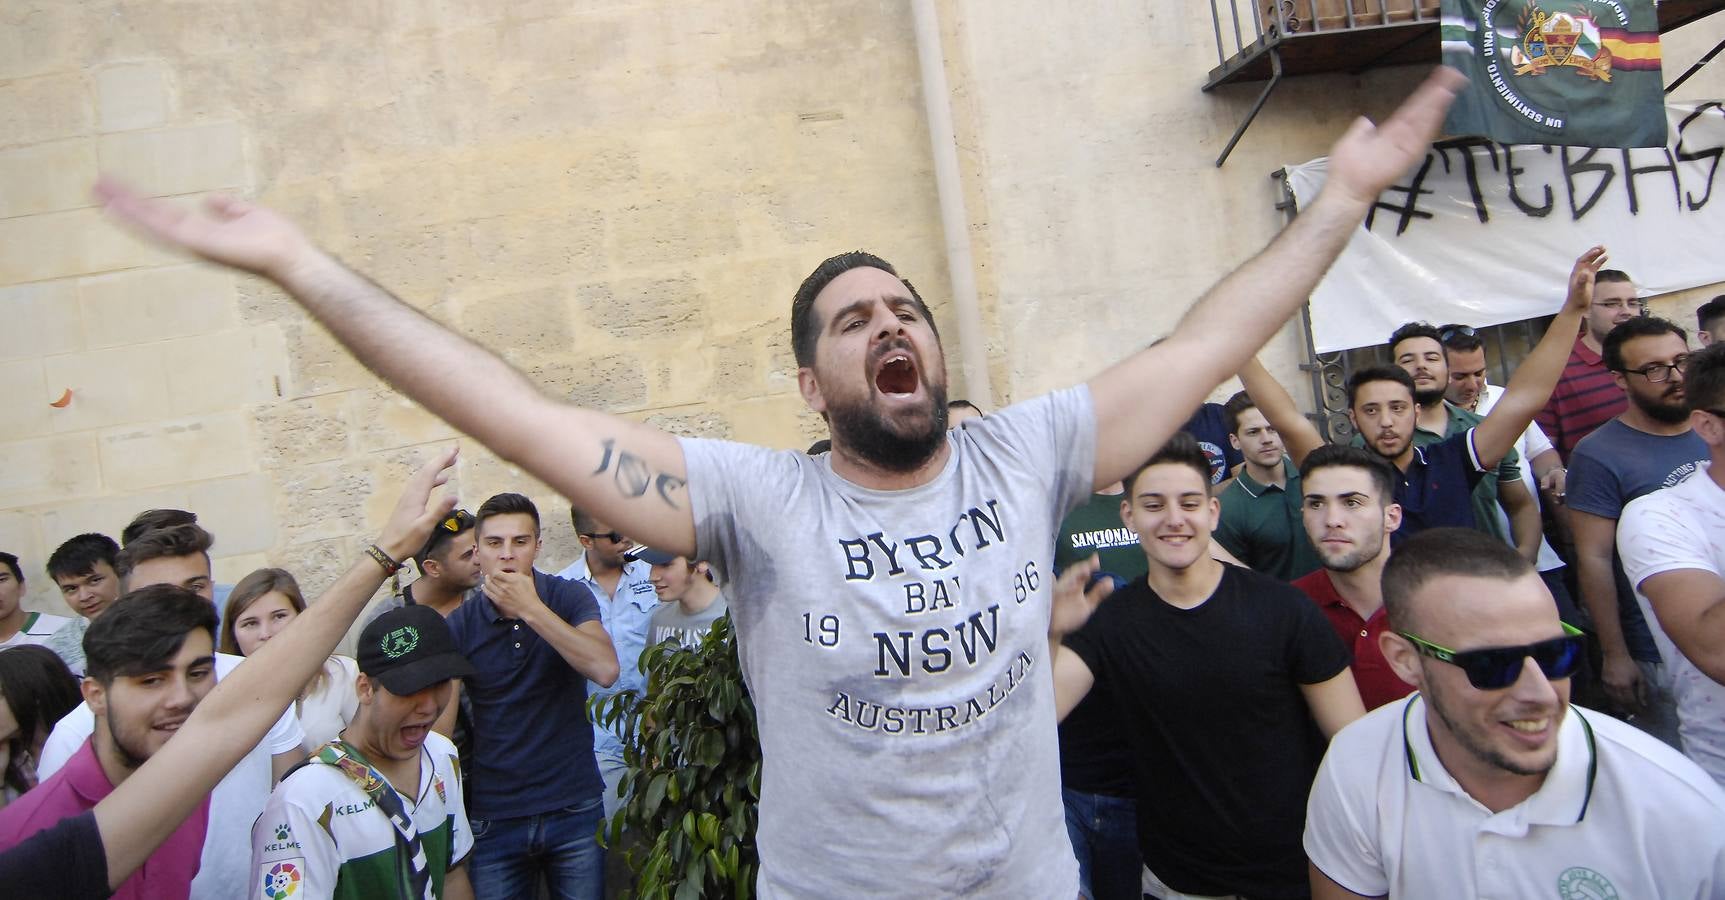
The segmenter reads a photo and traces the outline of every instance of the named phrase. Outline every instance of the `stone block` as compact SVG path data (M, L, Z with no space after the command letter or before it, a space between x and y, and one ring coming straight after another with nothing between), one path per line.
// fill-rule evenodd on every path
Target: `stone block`
M352 424L350 432L355 449L364 452L373 452L454 439L460 435L452 427L404 396L386 388L346 391L346 420Z
M187 508L198 514L200 523L216 537L216 547L223 556L262 553L275 545L278 514L276 499L270 479L259 471L240 476L195 483L184 488L189 495ZM288 516L294 515L292 507L281 511ZM292 497L283 497L283 501L292 502Z
M0 287L0 316L8 325L0 334L0 359L43 356L74 351L84 348L82 327L75 281L63 280L14 285Z
M365 458L361 456L273 471L277 495L292 499L292 514L283 517L279 530L280 539L289 544L307 543L337 536L359 535L366 532L365 501L380 488Z
M49 410L52 429L59 433L148 421L170 415L175 406L160 354L151 345L133 345L52 356L44 360L46 390L57 398L64 389L72 389L73 397L65 408Z
M459 300L458 326L464 334L512 359L530 356L566 356L574 346L573 331L566 290L560 285L547 285L520 292L498 295L465 297Z
M0 469L0 496L4 496L8 505L15 508L62 501L95 495L103 489L102 471L98 463L95 435L84 433L5 442L0 448L0 454L7 462Z
M429 225L416 229L391 231L347 238L334 247L334 251L348 264L408 303L423 308L443 298L449 289L452 274L448 258L451 239L445 232L448 226Z
M575 294L582 322L615 338L627 340L645 337L666 337L702 333L706 324L706 299L698 282L692 275L665 277L632 277L578 285Z
M46 280L143 266L160 265L177 260L165 251L156 249L122 231L93 208L46 214L0 219L0 276L14 283Z
M269 565L285 569L293 574L308 602L324 593L357 558L363 544L355 538L343 536L288 544L271 551L267 556ZM356 630L364 626L356 622Z
M48 405L58 394L50 394L47 389L42 362L34 359L21 359L7 362L0 362L0 421L5 423L8 438L26 438L44 436L51 432L50 413L59 412Z
M90 134L93 124L93 106L86 78L80 71L0 82L0 146L20 146Z
M58 503L43 510L40 515L40 524L47 553L75 535L92 532L105 534L118 541L125 526L143 510L163 508L192 509L185 489L178 485L137 492L111 493L89 499Z
M309 398L280 402L258 408L253 415L254 430L258 437L260 466L269 471L338 459L349 453L350 436L346 418L347 392L337 392Z
M88 9L78 4L35 0L14 0L0 8L0 81L5 81L74 70L83 64L88 45Z
M324 329L315 323L307 320L282 326L288 356L291 377L289 385L284 385L285 395L291 399L359 388L377 387L380 382Z
M231 328L236 324L235 276L227 270L199 263L158 268L130 270L80 279L76 285L90 347L108 347L220 332Z
M39 594L37 582L44 582L48 580L43 569L49 550L44 550L36 515L29 512L10 510L0 512L0 549L17 556L31 595Z
M106 134L98 140L98 155L104 172L127 181L143 192L154 195L176 195L219 189L236 189L248 185L244 133L238 122L217 122L164 129Z
M90 190L98 172L94 142L85 138L20 147L0 152L0 218L73 209L92 205Z
M278 328L271 327L235 330L158 343L153 348L160 354L173 406L172 415L188 415L238 408L249 404L273 401L279 397L278 387L287 376L286 351Z
M166 66L158 60L110 65L99 69L94 74L98 129L104 133L156 127L167 124L172 106Z
M235 555L218 555L212 553L212 575L216 584L234 585L245 577L258 569L272 567L268 554L260 552Z
M648 394L645 367L639 356L621 354L584 358L571 361L556 359L536 364L527 369L527 375L553 396L583 408L615 412L639 407L647 402Z
M131 490L245 474L253 470L254 458L242 412L232 411L209 415L106 430L100 433L101 472L108 487Z
M698 409L668 411L662 410L649 413L640 418L644 423L678 437L695 437L721 439L733 439L734 427L727 415L716 410Z
M698 191L690 199L634 205L614 212L608 217L612 254L633 264L686 266L691 261L704 257L725 255L739 249L734 192Z
M495 292L498 285L582 276L604 261L604 215L591 209L551 214L521 214L496 216L463 222L450 233L448 271L452 287L459 292L477 289Z

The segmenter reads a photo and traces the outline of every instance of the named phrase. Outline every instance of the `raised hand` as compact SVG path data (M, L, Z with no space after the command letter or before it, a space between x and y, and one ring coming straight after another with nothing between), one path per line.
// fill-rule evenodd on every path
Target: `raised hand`
M1086 588L1088 581L1100 568L1099 556L1094 555L1068 567L1055 582L1049 632L1055 636L1063 636L1077 630L1088 620L1095 610L1114 590L1113 580L1108 578L1100 579L1097 584Z
M1336 143L1330 153L1324 194L1336 193L1354 203L1368 205L1425 155L1441 128L1446 111L1467 80L1459 71L1446 67L1440 67L1380 126L1363 117L1358 118Z
M107 213L145 237L164 246L189 252L208 260L279 281L293 265L316 249L296 225L273 211L230 196L216 195L205 200L200 210L157 199L148 198L106 176L98 181L92 191Z
M1602 244L1590 248L1577 258L1569 278L1565 308L1585 314L1592 301L1596 274L1609 259L1606 249Z
M378 547L394 559L399 560L423 547L432 530L455 506L455 495L447 494L434 500L431 496L434 490L449 481L459 450L452 446L428 461L410 476L380 535Z

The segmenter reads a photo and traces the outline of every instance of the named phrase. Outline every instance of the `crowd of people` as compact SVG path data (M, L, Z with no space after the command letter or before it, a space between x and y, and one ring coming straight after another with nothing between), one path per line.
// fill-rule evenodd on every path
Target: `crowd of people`
M790 318L800 391L832 436L806 453L681 437L548 398L515 369L343 265L270 210L226 198L194 211L100 184L109 214L162 243L275 281L366 365L428 409L569 498L581 554L553 576L541 562L541 511L523 494L497 493L467 513L445 489L456 453L431 459L409 479L379 536L323 596L308 603L288 564L217 586L196 511L148 509L119 532L71 537L43 563L75 618L23 610L24 562L0 553L0 883L31 896L205 898L595 898L606 893L607 861L595 834L623 803L625 733L593 724L588 699L653 689L642 651L667 640L694 646L720 616L731 615L761 737L757 894L787 896L1240 897L1725 897L1725 466L1725 296L1700 307L1698 350L1680 325L1644 314L1635 285L1595 246L1579 256L1547 330L1503 387L1487 384L1484 345L1472 325L1408 323L1389 336L1390 365L1358 368L1345 384L1352 440L1332 444L1252 356L1305 300L1378 194L1425 152L1458 85L1441 70L1381 125L1357 121L1333 148L1327 186L1279 237L1194 304L1172 334L1078 386L991 412L948 397L941 339L923 298L886 260L858 251L827 259L796 290ZM1235 375L1245 388L1223 405L1202 401ZM363 617L354 657L333 654L341 636Z

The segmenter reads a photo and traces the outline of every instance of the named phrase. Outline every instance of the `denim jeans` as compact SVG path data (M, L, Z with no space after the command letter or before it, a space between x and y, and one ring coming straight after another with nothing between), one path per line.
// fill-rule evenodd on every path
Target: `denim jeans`
M1136 832L1136 805L1133 799L1085 793L1070 789L1062 789L1066 825L1079 865L1081 895L1089 900L1138 900L1141 896L1142 865Z
M469 820L475 840L468 872L477 900L533 900L540 895L539 886L542 880L551 900L600 900L603 896L603 852L596 843L596 832L602 816L601 798L595 797L589 801L549 813L506 819L484 820L476 818Z

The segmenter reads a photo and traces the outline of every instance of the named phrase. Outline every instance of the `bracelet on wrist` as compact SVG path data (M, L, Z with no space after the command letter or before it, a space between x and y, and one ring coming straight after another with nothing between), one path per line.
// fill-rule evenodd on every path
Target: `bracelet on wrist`
M365 553L373 559L384 571L385 575L393 575L401 568L402 564L391 557L376 544L372 544L365 549Z

